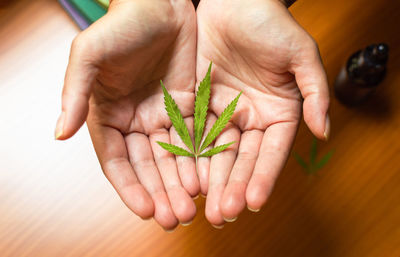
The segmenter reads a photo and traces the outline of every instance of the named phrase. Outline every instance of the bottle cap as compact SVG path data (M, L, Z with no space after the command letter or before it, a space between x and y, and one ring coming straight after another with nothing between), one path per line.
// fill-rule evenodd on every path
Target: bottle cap
M365 51L365 58L376 64L386 64L386 63L388 59L389 48L387 44L383 43L379 43L381 44L373 44L368 46Z

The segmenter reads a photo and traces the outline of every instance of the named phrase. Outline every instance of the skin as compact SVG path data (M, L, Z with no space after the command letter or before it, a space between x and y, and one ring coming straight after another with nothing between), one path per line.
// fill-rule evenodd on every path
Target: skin
M171 230L180 223L189 223L196 214L196 207L191 197L199 193L199 184L192 160L185 161L184 157L176 158L158 145L156 141L176 143L178 136L171 127L171 123L164 108L162 90L160 84L162 80L182 111L183 117L191 117L193 113L195 81L196 35L196 17L194 8L191 2L183 0L169 1L161 0L111 1L110 9L106 15L76 37L72 45L69 63L66 74L62 98L62 112L56 128L56 138L62 140L70 138L86 120L95 150L104 173L124 202L133 212L144 219L153 217L165 230ZM190 186L185 188L181 182L190 181ZM192 120L187 118L189 124Z
M202 0L196 14L191 2L187 0L113 0L105 16L77 36L72 45L70 58L65 78L62 100L62 112L56 126L56 139L63 140L70 138L86 121L99 161L106 176L127 206L142 219L153 218L165 229L170 231L180 223L189 223L195 216L196 208L192 198L200 192L207 196L206 207L206 218L215 226L222 226L225 220L234 220L246 206L257 211L266 201L278 174L284 166L296 132L303 104L305 122L318 138L327 138L329 127L327 112L329 101L326 78L315 43L309 35L296 23L282 3L276 0ZM193 158L174 156L161 148L155 141L161 141L183 146L164 109L162 90L159 84L160 78L180 108L189 128L193 127L194 87L204 76L210 61L213 61L211 102L205 135L226 106L239 92L243 91L232 121L217 139L215 145L236 141L228 150L210 158L199 158L197 177Z
M228 150L211 158L210 167L200 178L201 190L203 194L207 194L205 214L210 223L217 227L221 227L225 221L234 221L246 206L256 212L265 204L277 177L287 160L297 130L303 107L305 123L318 138L327 139L329 132L329 120L327 113L329 102L327 81L316 44L309 34L298 25L282 2L274 0L202 0L197 10L198 33L197 52L197 79L204 77L209 61L213 61L210 110L215 115L220 115L225 107L239 92L243 92L234 115L230 124L216 140L215 145L236 141Z

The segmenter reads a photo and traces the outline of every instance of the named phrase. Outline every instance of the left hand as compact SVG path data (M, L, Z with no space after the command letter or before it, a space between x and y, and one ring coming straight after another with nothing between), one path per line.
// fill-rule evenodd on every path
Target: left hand
M228 150L212 157L208 174L199 174L202 193L207 194L206 209L206 216L210 223L217 226L224 225L224 220L233 221L245 207L255 211L259 210L266 201L272 189L277 176L284 166L287 159L297 130L303 107L305 120L309 128L318 138L327 139L329 131L329 120L327 113L329 102L327 79L316 44L312 38L292 17L284 4L277 0L202 0L197 10L198 32L197 75L198 81L205 75L210 60L214 63L212 77L210 112L218 116L232 99L241 91L243 92L234 115L232 121L216 140L215 145L236 141Z

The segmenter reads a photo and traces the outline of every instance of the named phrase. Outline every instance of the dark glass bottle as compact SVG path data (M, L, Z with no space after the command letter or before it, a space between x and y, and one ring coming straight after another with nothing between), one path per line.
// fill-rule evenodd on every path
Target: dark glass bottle
M358 51L352 55L350 57L346 64L342 69L336 79L334 87L336 97L344 104L350 106L354 106L360 104L371 95L379 83L384 79L386 72L386 65L388 58L389 47L383 43L379 44L373 44L368 46L364 49Z

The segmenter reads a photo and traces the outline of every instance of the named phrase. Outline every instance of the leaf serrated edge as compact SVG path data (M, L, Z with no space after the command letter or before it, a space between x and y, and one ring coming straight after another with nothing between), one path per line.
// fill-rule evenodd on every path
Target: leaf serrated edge
M194 155L188 151L178 146L170 144L163 142L157 141L157 145L158 144L164 149L176 155L183 156L194 157Z
M165 108L170 119L173 125L181 139L188 148L193 152L194 152L193 144L187 127L184 121L183 117L179 108L172 97L168 92L162 81L160 81L164 95L164 100Z
M235 143L237 143L234 141L229 143L221 145L220 145L209 150L199 155L199 157L209 157L219 153L225 150L230 146Z
M236 108L239 99L242 93L241 91L236 98L226 107L222 113L218 118L211 129L207 135L200 148L200 152L202 152L208 145L212 143L215 139L225 127L231 118Z
M199 149L203 135L209 103L211 89L211 73L212 63L211 61L208 70L205 77L200 83L198 90L196 94L195 106L194 119L194 123L195 149L196 153L199 153Z

